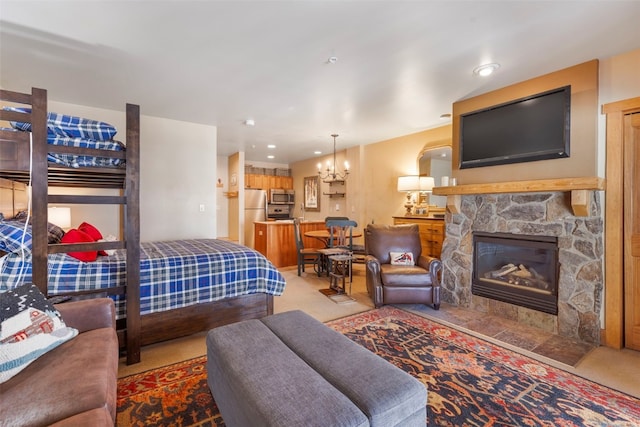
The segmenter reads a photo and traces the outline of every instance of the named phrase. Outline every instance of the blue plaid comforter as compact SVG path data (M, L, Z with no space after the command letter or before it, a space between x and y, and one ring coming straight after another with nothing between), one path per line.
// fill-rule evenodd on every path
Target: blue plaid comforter
M74 168L87 167L117 167L124 166L126 160L113 158L103 157L83 156L53 153L48 153L48 161L58 164ZM53 145L87 148L116 151L124 151L125 147L122 142L114 140L100 141L77 137L76 138L51 135L48 135L47 140L48 144Z
M235 243L214 239L185 240L141 243L140 278L140 304L141 314L153 313L226 298L256 293L266 293L278 296L282 294L285 284L284 276L259 252ZM65 254L49 254L49 296L78 290L101 289L125 284L126 272L126 251L118 250L114 255L101 257L96 262L84 263ZM25 267L20 283L31 282L30 256L23 263L19 253L10 253L0 260L0 292L16 286L21 267ZM117 318L125 317L124 295L113 296L116 303Z

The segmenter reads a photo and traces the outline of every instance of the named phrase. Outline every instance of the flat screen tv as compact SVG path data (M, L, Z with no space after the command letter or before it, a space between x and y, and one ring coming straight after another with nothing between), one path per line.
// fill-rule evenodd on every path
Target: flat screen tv
M460 169L569 157L570 151L570 122L571 86L566 86L484 109L463 114L460 118L459 147L459 165Z

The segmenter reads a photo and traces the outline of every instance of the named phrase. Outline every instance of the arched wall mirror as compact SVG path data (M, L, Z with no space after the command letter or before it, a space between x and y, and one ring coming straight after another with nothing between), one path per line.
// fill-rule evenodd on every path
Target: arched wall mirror
M442 178L450 179L452 171L452 149L449 141L445 142L427 144L420 153L418 157L418 171L421 176L430 176L434 178L435 187L442 186ZM447 200L446 196L439 196L428 193L424 202L429 205L444 208Z

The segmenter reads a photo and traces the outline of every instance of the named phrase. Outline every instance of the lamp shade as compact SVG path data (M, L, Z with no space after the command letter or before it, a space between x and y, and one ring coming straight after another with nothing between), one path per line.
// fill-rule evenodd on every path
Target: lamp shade
M428 192L432 191L435 184L434 178L429 176L420 176L419 179L420 191Z
M71 228L71 215L69 207L48 207L48 222L54 224L63 229L67 229Z
M420 183L419 176L415 175L410 175L408 176L402 176L398 177L397 185L397 189L399 192L418 191L420 190Z

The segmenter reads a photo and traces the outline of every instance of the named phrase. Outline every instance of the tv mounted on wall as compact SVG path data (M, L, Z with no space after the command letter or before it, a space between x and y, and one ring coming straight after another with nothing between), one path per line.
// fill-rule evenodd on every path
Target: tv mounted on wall
M571 86L566 86L476 111L460 114L459 165L460 169L569 157L570 152L570 122Z

